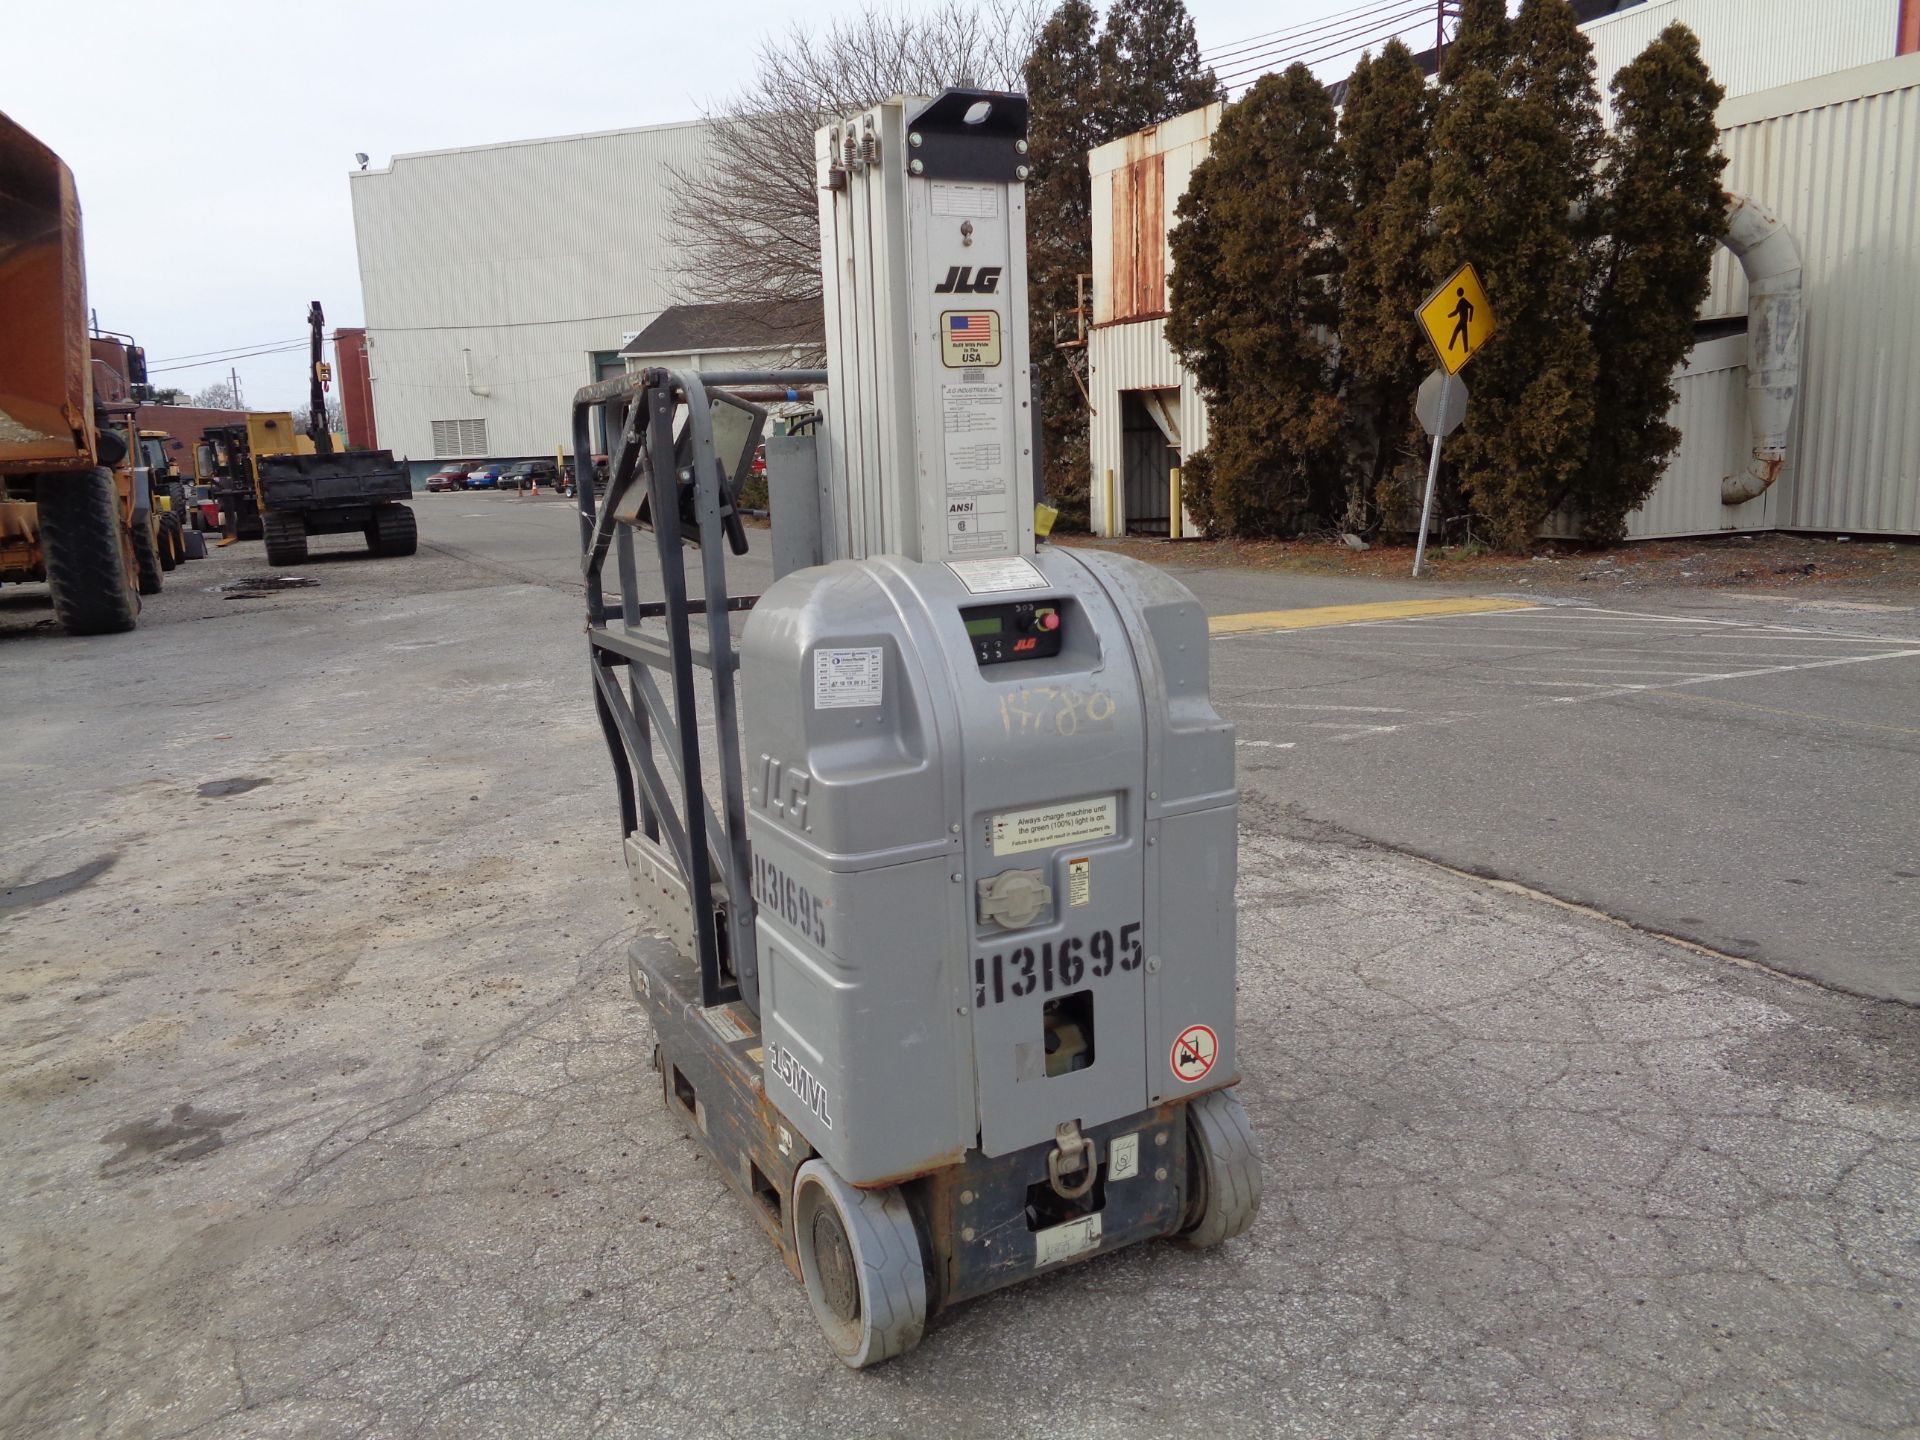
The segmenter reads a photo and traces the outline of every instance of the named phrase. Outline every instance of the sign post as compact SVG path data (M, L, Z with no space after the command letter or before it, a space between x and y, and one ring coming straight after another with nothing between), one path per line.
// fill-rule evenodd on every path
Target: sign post
M1415 313L1442 365L1421 387L1417 409L1423 427L1434 437L1424 495L1413 573L1417 579L1423 572L1425 550L1437 481L1443 437L1463 422L1467 395L1465 385L1454 377L1496 331L1494 313L1473 265L1466 263L1434 291Z

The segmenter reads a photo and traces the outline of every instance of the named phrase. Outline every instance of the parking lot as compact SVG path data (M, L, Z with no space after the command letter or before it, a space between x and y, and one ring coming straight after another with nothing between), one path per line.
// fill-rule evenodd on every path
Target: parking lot
M1245 786L1304 827L1323 825L1476 872L1521 882L1651 928L1865 995L1920 999L1920 640L1914 610L1787 612L1779 601L1747 600L1748 619L1736 601L1676 610L1560 604L1314 626L1314 610L1278 622L1307 626L1262 632L1258 615L1220 636L1221 700L1237 727Z
M659 1096L623 959L635 927L581 643L573 516L554 501L422 496L420 557L370 562L329 541L299 589L240 600L217 587L265 569L254 544L178 571L133 635L77 642L47 632L30 591L0 597L9 862L0 880L0 1354L0 1432L10 1436L1164 1436L1899 1435L1920 1425L1920 1029L1911 995L1916 631L1912 611L1855 615L1731 597L1351 620L1328 609L1433 599L1434 588L1242 572L1187 572L1212 614L1286 617L1224 624L1214 643L1216 694L1241 739L1240 1014L1244 1097L1266 1152L1266 1206L1250 1235L1204 1255L1157 1244L1097 1260L954 1312L905 1360L853 1375L828 1354L800 1289ZM1593 915L1459 872L1481 872L1594 909Z

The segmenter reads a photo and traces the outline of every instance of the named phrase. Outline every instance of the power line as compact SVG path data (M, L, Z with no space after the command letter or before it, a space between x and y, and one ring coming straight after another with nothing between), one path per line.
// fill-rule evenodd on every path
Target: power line
M166 373L231 364L238 360L291 352L306 348L309 342L304 339L277 346L233 354L214 359L178 364L148 367L148 374Z
M1316 34L1320 31L1351 23L1355 19L1405 5L1406 0L1369 0L1367 3L1308 24L1235 41L1202 53L1202 60L1210 64L1216 61L1230 59L1250 50L1265 50Z
M306 337L291 337L287 339L268 342L262 342L241 346L229 346L204 352L189 352L175 357L159 357L149 364L168 364L218 356L268 347L305 342Z
M606 315L521 321L462 324L406 326L364 326L369 334L490 329L511 329L553 325L599 323L608 321L636 319L653 320L664 314L664 309L640 312L620 312Z
M1433 13L1423 6L1324 39L1305 49L1279 51L1242 62L1223 74L1215 73L1223 84L1234 85L1295 63L1313 64L1369 47L1396 37L1418 23L1423 24Z

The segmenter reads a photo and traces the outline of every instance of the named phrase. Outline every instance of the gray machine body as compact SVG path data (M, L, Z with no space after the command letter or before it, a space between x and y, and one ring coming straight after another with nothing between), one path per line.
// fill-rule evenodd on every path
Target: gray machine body
M867 1186L932 1171L976 1149L995 1157L1234 1082L1236 821L1233 731L1209 703L1207 618L1188 590L1163 573L1115 554L1043 549L1037 555L948 565L884 555L797 570L776 582L751 613L742 638L743 746L748 782L766 1094L846 1181ZM1014 606L1059 616L1057 634L1040 633L1028 658L1025 633L980 638ZM1079 1068L1049 1074L1049 1015L1071 1017Z

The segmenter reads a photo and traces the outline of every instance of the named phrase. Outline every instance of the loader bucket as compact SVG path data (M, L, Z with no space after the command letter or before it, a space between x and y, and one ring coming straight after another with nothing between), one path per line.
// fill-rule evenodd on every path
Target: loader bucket
M5 317L6 342L0 346L0 473L90 466L90 371L80 208L71 171L53 152L5 115L0 113L0 316Z

